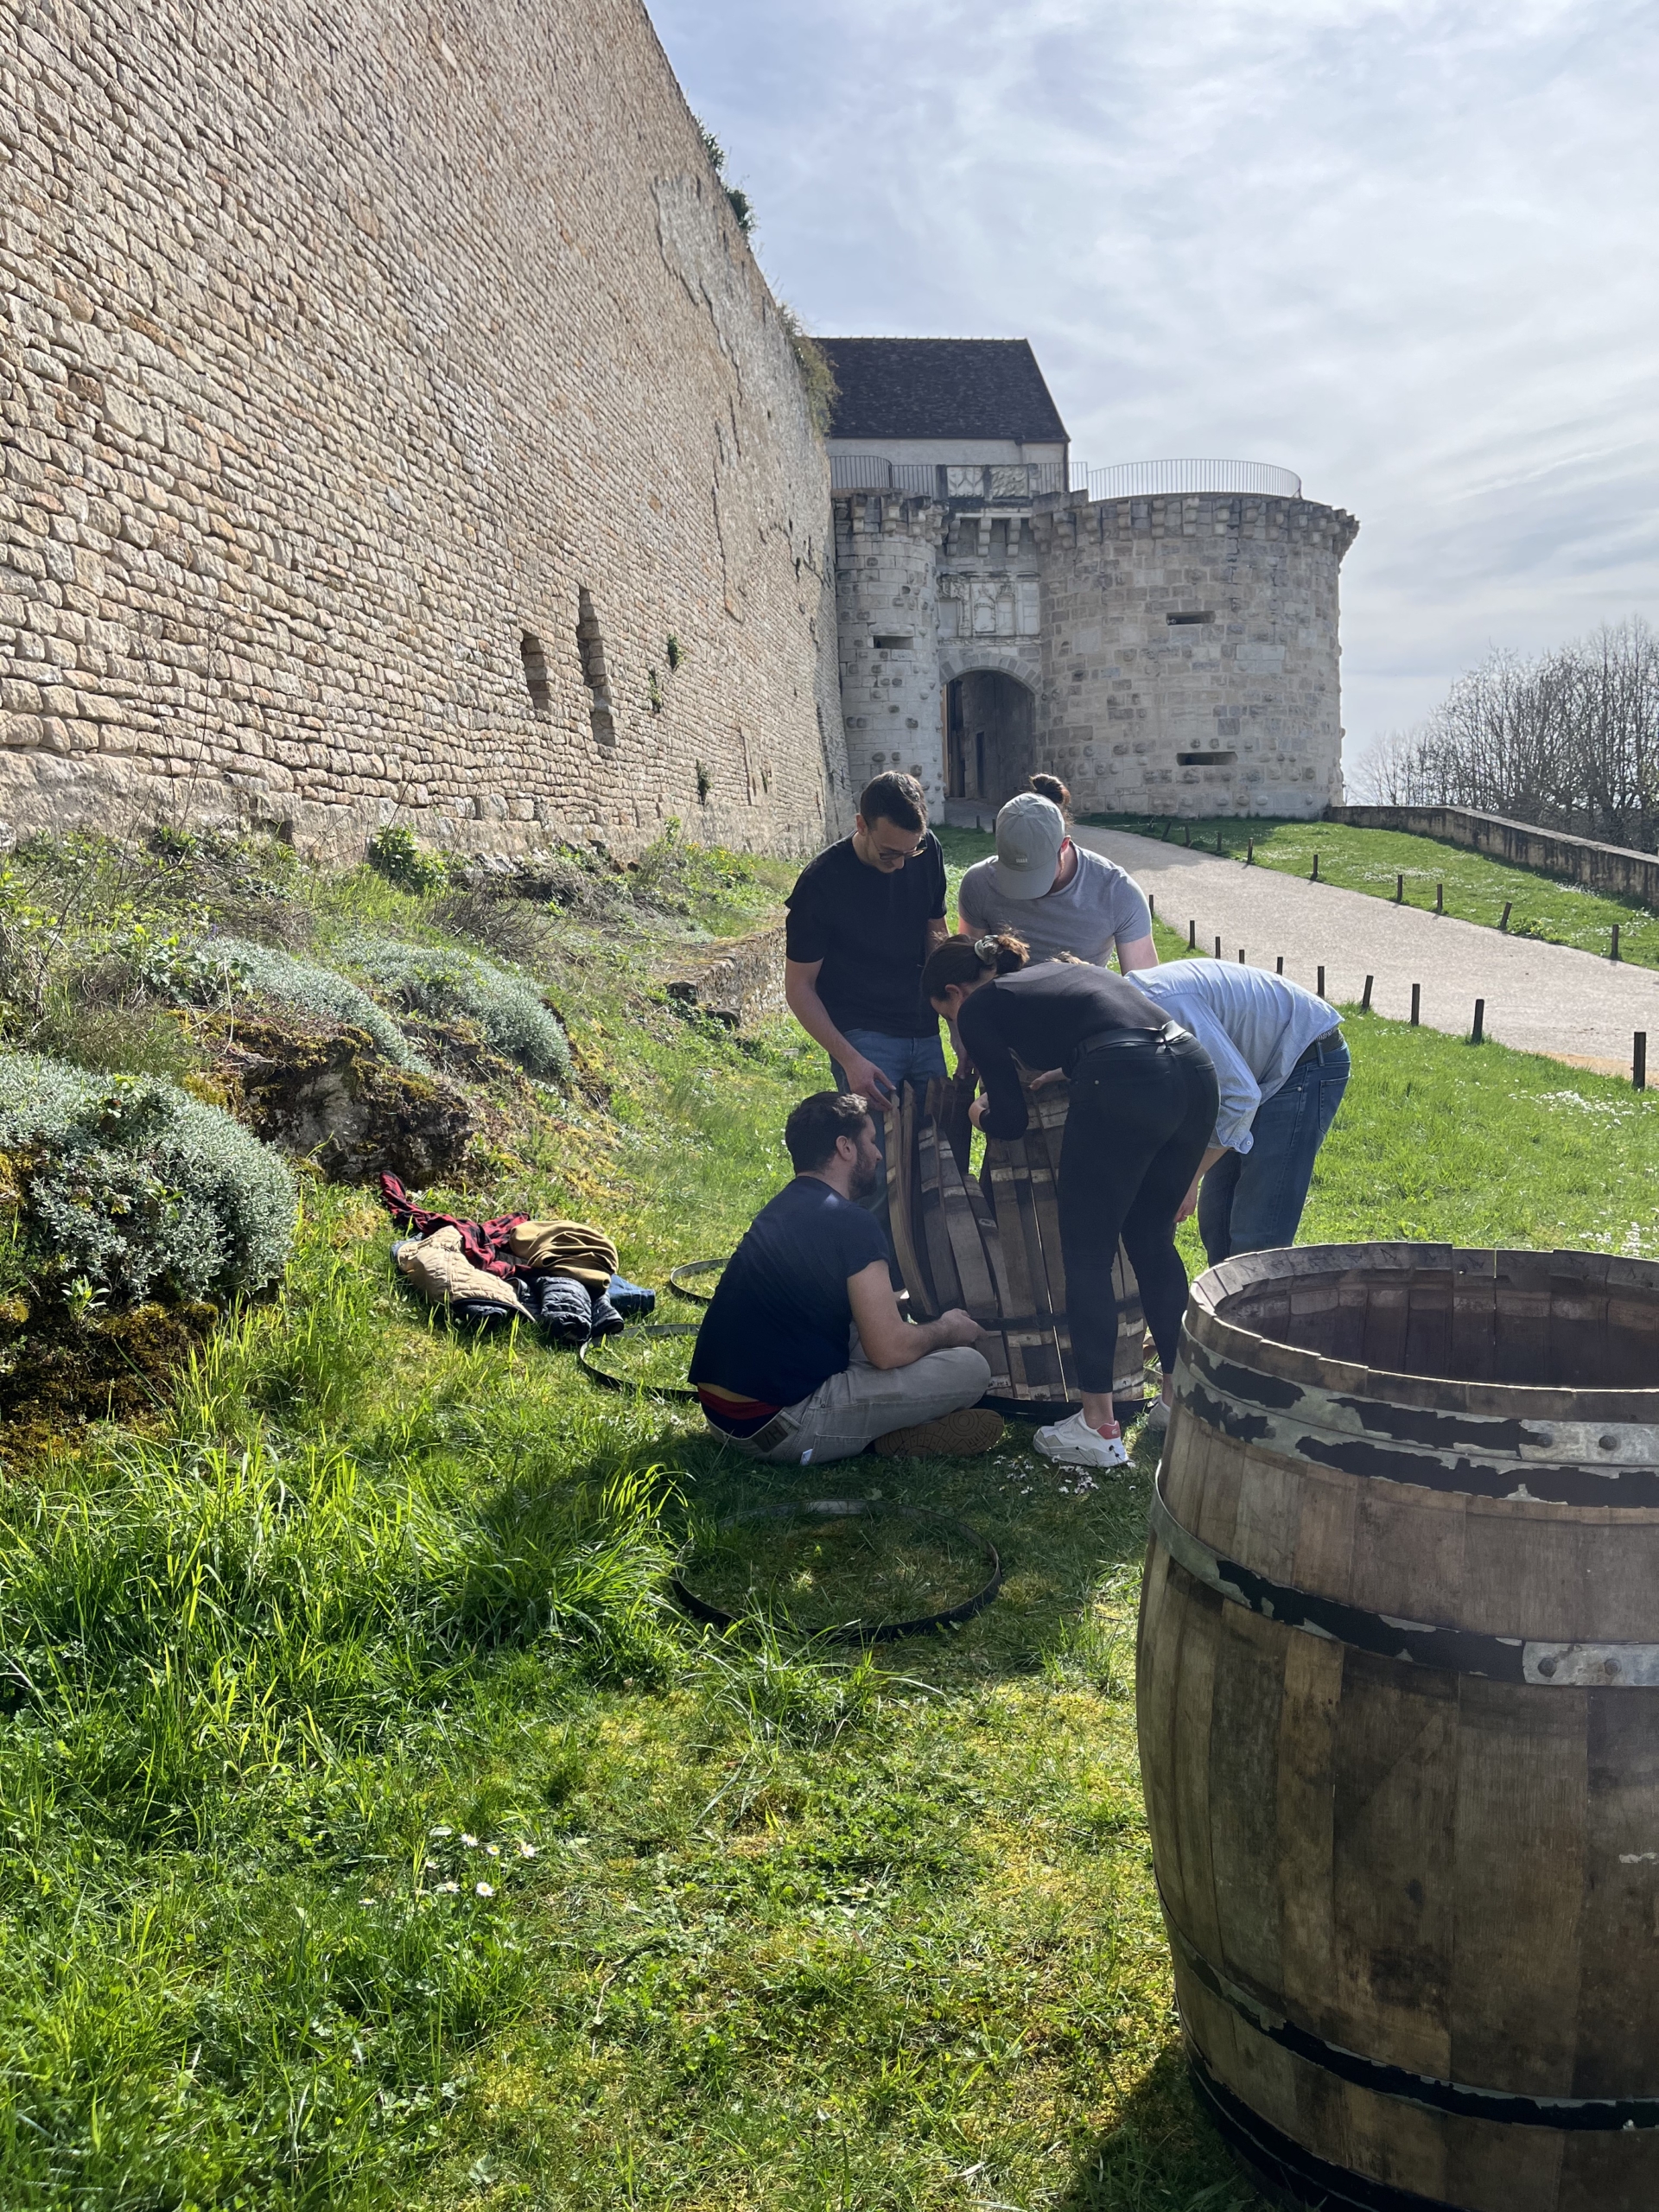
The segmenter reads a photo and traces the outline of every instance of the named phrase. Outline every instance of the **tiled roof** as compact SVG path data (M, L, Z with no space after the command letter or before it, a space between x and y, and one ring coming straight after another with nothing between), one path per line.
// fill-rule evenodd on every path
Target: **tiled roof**
M1033 442L1060 442L1067 435L1028 341L1022 340L849 338L828 336L817 340L831 362L839 390L830 434L836 439L1010 439Z

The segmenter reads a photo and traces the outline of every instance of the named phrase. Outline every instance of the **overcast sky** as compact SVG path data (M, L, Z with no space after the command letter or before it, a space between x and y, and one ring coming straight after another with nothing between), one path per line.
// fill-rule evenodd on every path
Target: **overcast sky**
M814 330L828 334L1029 336L1083 461L1228 455L1294 467L1311 498L1350 509L1363 528L1343 569L1344 708L1350 760L1374 737L1416 721L1491 644L1531 650L1635 612L1659 613L1659 8L1616 0L656 0L652 15L692 105L728 147L729 175L756 202L758 250L772 283Z

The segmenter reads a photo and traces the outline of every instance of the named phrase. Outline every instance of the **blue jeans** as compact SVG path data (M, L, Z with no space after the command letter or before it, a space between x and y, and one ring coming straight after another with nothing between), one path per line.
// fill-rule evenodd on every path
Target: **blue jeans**
M1197 1225L1211 1266L1235 1254L1287 1247L1295 1240L1317 1154L1341 1102L1351 1068L1349 1050L1339 1036L1314 1048L1314 1056L1299 1064L1282 1087L1258 1108L1253 1125L1254 1145L1246 1155L1230 1151L1209 1170L1200 1186Z
M941 1039L937 1027L931 1034L920 1037L897 1037L864 1029L842 1029L848 1045L883 1071L896 1088L907 1082L923 1089L931 1079L945 1077L947 1071ZM886 1114L877 1111L871 1114L877 1143L881 1151L884 1171L873 1191L858 1202L885 1224L889 1215L885 1168ZM830 1066L836 1089L844 1091L849 1088L843 1069L832 1059Z

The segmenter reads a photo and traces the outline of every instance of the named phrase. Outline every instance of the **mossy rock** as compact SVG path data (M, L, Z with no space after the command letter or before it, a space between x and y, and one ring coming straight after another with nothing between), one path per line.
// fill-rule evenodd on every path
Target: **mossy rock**
M48 1431L102 1418L128 1423L150 1417L167 1402L174 1379L216 1323L218 1309L208 1304L144 1305L115 1314L77 1317L60 1299L42 1297L32 1303L15 1297L0 1307L0 1421Z
M348 1026L304 1022L263 1014L247 1019L222 1018L211 1026L213 1074L224 1087L230 1109L261 1139L313 1161L331 1182L367 1183L386 1171L416 1186L443 1179L460 1163L477 1122L473 1106L463 1093L441 1078L390 1065L377 1053L367 1033Z

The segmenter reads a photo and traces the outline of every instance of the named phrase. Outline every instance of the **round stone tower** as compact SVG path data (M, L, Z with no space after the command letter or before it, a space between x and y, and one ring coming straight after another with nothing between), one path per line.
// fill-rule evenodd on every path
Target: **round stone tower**
M942 743L935 560L944 525L943 510L935 500L893 494L857 493L834 499L842 701L852 796L874 774L895 770L914 775L924 787L931 814L943 819L945 787Z
M1065 777L1079 811L1313 817L1341 796L1338 572L1359 526L1348 513L1297 498L1202 493L1090 501L1082 493L1036 503L1032 526L1042 553L1043 679L1037 720L1041 764Z

